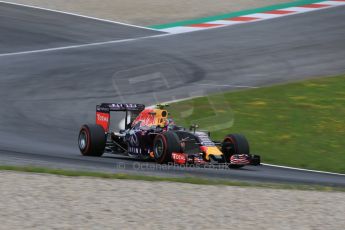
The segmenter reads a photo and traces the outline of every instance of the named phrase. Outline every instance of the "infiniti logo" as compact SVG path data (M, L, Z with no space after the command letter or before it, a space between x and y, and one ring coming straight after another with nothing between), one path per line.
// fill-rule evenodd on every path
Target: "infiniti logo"
M129 137L129 142L131 145L132 146L139 146L139 142L138 138L136 134L134 134Z

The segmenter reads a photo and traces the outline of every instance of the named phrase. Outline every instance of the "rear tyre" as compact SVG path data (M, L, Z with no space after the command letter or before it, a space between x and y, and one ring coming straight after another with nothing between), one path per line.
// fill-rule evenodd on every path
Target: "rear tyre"
M176 133L172 132L165 132L157 135L154 140L153 145L154 159L155 157L156 162L162 164L167 163L171 161L171 156L173 152L178 152L178 153L182 152L178 137Z
M249 155L250 151L249 144L247 140L244 135L238 134L230 134L225 137L221 148L227 163L230 163L230 157L235 154L245 154ZM239 168L244 166L242 165L232 165L229 167L234 168Z
M78 142L78 146L82 155L87 156L95 156L99 157L103 155L105 149L106 141L106 136L103 127L99 125L93 124L87 124L82 126L79 133Z

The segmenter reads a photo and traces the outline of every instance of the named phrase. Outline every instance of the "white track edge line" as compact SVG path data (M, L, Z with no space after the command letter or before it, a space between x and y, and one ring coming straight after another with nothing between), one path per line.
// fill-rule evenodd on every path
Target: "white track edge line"
M173 34L159 34L161 35L157 35L142 37L134 38L118 40L107 41L103 42L89 43L78 45L65 46L63 47L49 48L36 50L26 51L17 52L0 54L0 59L1 57L12 56L21 55L38 53L42 53L46 52L64 50L73 49L86 47L97 46L102 45L119 43L126 42L141 40L147 39L149 38L164 37Z
M300 171L304 171L316 173L329 174L334 175L345 176L345 174L331 172L315 170L299 168L286 166L277 165L264 163L261 163L262 165L267 166L275 167L280 168L296 170Z
M163 31L155 29L142 26L135 25L122 22L114 21L106 19L97 18L97 17L88 16L80 14L69 12L51 9L30 5L23 4L10 2L4 1L0 1L0 3L25 7L36 9L58 13L74 16L90 19L99 21L106 22L110 23L123 25L133 27L149 30L160 32L164 32Z
M240 88L247 88L256 89L260 87L254 86L238 85L232 85L226 84L222 85L216 84L211 84L199 83L201 84L196 83L195 85L205 86L212 87L225 87Z

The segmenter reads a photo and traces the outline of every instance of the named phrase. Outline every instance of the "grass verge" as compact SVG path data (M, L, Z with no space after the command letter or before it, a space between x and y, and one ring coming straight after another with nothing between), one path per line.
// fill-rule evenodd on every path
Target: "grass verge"
M334 191L345 192L345 188L313 185L286 184L270 183L240 182L242 181L215 180L192 177L181 177L177 178L169 177L160 177L140 175L121 174L117 174L96 172L84 171L80 171L57 169L46 168L42 167L22 166L8 166L4 165L0 166L0 170L5 171L9 171L24 172L33 173L48 174L64 176L75 177L88 177L108 179L116 179L135 180L139 180L153 182L167 182L186 183L200 185L214 185L229 186L252 187L262 188L279 189L292 189L297 190L320 191Z
M243 133L249 140L251 147L251 152L260 154L265 163L269 163L318 170L345 173L345 79L345 75L329 77L299 82L234 92L228 92L175 103L170 105L170 114L175 120L177 124L182 124L186 127L192 124L198 124L201 129L211 130L212 139L222 140L225 135L231 133Z

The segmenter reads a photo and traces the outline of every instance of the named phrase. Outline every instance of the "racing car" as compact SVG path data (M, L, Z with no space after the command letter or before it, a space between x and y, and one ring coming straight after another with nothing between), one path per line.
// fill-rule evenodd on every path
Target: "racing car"
M85 156L101 156L105 153L124 154L137 159L151 159L160 164L172 163L181 165L194 164L226 164L231 168L238 168L248 165L260 165L260 156L250 154L250 149L247 139L242 134L230 134L224 137L223 141L215 141L210 139L210 132L198 130L198 125L192 125L189 129L176 125L174 121L169 116L166 105L159 104L154 107L145 108L144 104L118 103L103 103L96 106L96 120L95 124L85 124L81 127L78 138L78 144L81 154ZM118 130L110 129L110 116L111 112L124 112L124 128Z

